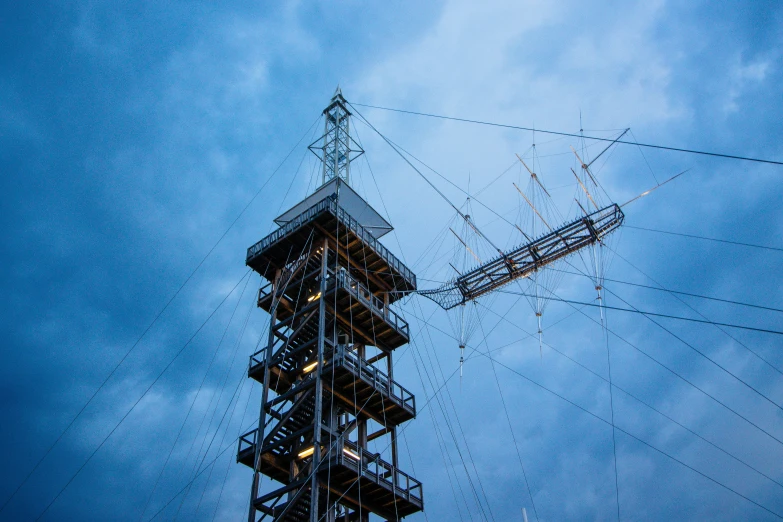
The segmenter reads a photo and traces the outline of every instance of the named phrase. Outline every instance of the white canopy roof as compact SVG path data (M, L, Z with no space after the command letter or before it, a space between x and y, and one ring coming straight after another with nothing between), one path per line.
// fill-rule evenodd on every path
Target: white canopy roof
M393 229L391 225L345 182L339 178L334 178L320 187L311 195L275 219L275 223L281 227L309 208L333 194L337 194L337 204L355 219L369 232L378 239Z

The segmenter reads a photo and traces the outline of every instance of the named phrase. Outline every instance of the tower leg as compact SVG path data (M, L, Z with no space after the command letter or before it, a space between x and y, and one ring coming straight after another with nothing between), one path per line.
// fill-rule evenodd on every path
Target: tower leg
M324 348L326 332L326 312L325 299L327 288L327 267L329 248L328 239L324 238L322 246L322 253L320 279L320 294L318 328L316 380L315 389L314 438L314 451L312 461L312 466L310 512L310 522L319 522L319 483L317 471L321 461L322 453L321 445L323 393L322 374L324 359Z
M258 428L256 434L256 448L253 463L253 478L251 488L251 496L249 504L248 517L248 522L255 522L255 515L256 511L254 502L258 495L258 488L260 480L260 451L262 444L265 430L266 416L265 406L269 398L270 362L272 357L274 336L274 332L273 328L276 320L276 306L273 305L270 321L267 349L265 355L265 361L264 380ZM274 279L272 287L273 297L277 294L278 287L280 280L281 271L278 269L275 273Z
M391 441L392 463L395 468L399 468L398 463L397 433L397 429L395 425L390 432L391 437ZM389 352L386 358L387 360L387 370L390 382L393 381L393 365L392 352Z

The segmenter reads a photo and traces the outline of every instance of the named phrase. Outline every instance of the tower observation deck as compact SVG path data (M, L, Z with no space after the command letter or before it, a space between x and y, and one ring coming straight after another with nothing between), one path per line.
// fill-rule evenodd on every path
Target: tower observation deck
M267 345L251 357L247 376L263 384L258 428L240 437L237 461L254 469L248 522L263 520L302 522L369 521L370 513L392 522L424 509L422 483L398 468L397 426L416 417L416 398L393 377L393 352L410 340L409 324L393 310L393 303L402 295L416 290L416 275L379 242L392 226L349 186L351 161L364 152L350 137L350 114L339 88L324 112L326 122L324 136L309 147L323 161L322 187L275 220L280 227L247 250L246 264L266 280L258 294L258 306L271 315ZM382 438L388 442L379 446L391 449L386 460L368 448L369 441Z

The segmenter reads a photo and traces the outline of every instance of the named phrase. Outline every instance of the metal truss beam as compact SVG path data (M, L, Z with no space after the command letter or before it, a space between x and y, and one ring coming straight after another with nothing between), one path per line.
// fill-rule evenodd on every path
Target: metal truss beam
M486 263L434 290L419 290L419 294L429 298L447 310L487 294L519 278L523 278L553 262L601 240L605 236L618 228L624 222L624 215L618 205L613 204L590 214L575 220L541 237Z

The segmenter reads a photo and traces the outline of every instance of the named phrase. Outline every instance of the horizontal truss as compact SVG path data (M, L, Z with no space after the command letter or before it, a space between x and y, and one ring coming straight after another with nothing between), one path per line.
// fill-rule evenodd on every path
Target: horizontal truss
M434 290L420 290L418 293L429 298L447 310L487 294L519 278L523 278L553 262L601 240L605 236L618 228L624 222L624 215L618 205L613 204L575 220L537 239L486 263Z

